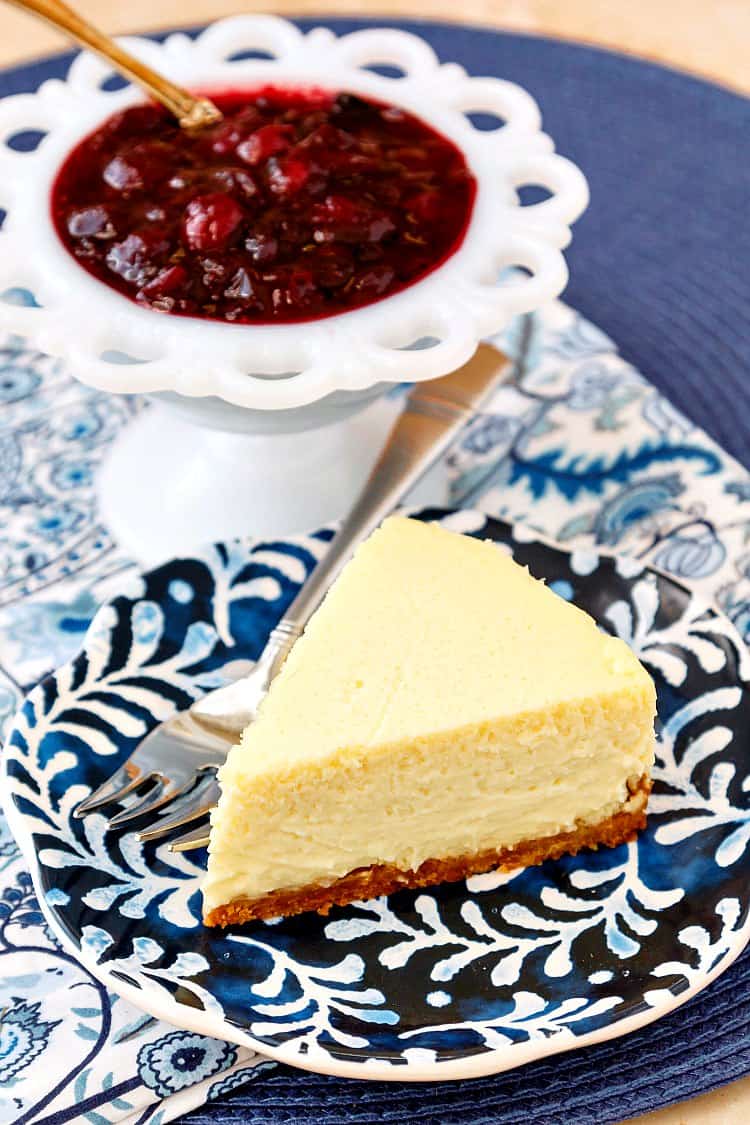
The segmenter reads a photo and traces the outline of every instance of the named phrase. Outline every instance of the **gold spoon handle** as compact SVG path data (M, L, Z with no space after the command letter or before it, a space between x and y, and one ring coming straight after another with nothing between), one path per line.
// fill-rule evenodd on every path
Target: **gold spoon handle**
M199 129L220 120L222 115L215 105L207 98L196 98L187 91L158 73L117 44L113 39L101 32L60 0L7 0L22 10L29 11L43 18L81 45L94 51L113 64L116 70L142 87L175 116L181 127L188 129Z

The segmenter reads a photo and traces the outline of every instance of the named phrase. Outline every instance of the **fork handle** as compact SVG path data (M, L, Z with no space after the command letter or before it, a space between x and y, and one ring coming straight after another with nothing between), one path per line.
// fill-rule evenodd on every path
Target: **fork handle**
M416 384L407 396L405 407L395 424L354 506L333 538L325 555L317 564L269 638L260 663L267 669L269 683L280 668L294 643L357 547L399 503L409 491L446 450L457 434L483 407L509 369L509 360L493 346L483 344L465 365L449 376Z

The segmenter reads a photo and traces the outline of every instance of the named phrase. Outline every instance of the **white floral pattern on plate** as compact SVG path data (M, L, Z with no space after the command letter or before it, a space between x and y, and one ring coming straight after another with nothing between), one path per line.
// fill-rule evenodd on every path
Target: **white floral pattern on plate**
M429 512L421 518L441 518L457 530L494 539L562 595L588 610L602 626L628 640L655 676L663 741L657 752L655 796L647 829L631 844L514 872L353 905L325 919L312 915L215 932L202 928L199 897L205 854L182 854L139 842L135 831L109 832L102 814L76 821L72 811L150 728L215 681L229 660L252 659L329 539L331 530L270 543L218 545L193 558L177 559L143 575L136 589L99 609L78 655L32 691L13 723L5 756L8 814L28 859L51 926L101 981L151 1014L195 1033L220 1037L308 1069L359 1077L425 1080L493 1073L579 1045L618 1035L664 1015L707 984L738 955L750 935L748 777L743 753L750 728L750 658L730 621L681 585L637 560L559 549L475 511ZM214 1053L206 1050L206 1066L219 1066Z
M494 514L531 523L545 533L585 549L578 556L583 567L597 543L649 559L719 603L745 637L750 637L750 476L629 368L606 337L563 305L555 305L541 317L523 320L503 344L520 358L515 379L451 455L455 503L468 499ZM0 591L0 711L6 725L22 696L41 676L76 652L95 607L138 577L97 521L91 474L109 441L140 403L111 398L80 386L56 363L29 350L15 337L0 352L0 398L5 404L0 441L4 569ZM10 1004L3 1023L18 1027L12 1052L2 1057L13 1083L0 1110L9 1120L33 1106L44 1115L92 1099L91 1109L113 1122L168 1095L168 1050L152 1055L151 1070L165 1076L150 1083L139 1073L139 1052L174 1035L173 1030L142 1015L79 968L83 1015L74 1034L90 1056L84 1065L55 1051L55 1030L70 1008L65 975L69 957L45 930L22 861L1 821L0 872L4 924L0 953L4 973L14 962L38 982L26 1006ZM205 1076L200 1050L177 1058L186 1086L158 1110L167 1120L202 1102L221 1080ZM231 1047L223 1058L222 1080L230 1087L257 1073L246 1049ZM33 1075L51 1071L33 1060L58 1058L54 1097L40 1106L43 1089ZM435 982L426 1002L437 1013L445 1009L450 983ZM128 1090L107 1090L107 1075L127 1075ZM710 959L710 942L692 956L698 971ZM695 800L687 778L682 801Z

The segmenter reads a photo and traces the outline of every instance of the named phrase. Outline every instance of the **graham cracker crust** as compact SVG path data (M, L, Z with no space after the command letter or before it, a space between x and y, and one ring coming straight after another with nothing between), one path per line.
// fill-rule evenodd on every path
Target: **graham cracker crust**
M646 808L652 780L645 774L630 790L630 797L619 811L597 825L582 824L572 831L521 842L516 846L445 859L428 859L415 870L402 870L393 865L382 864L356 869L330 884L275 891L254 900L238 899L214 909L203 918L206 926L225 926L312 911L325 915L335 905L342 906L407 889L415 889L439 883L457 881L492 870L531 866L568 854L574 855L583 848L613 847L633 839L646 823Z

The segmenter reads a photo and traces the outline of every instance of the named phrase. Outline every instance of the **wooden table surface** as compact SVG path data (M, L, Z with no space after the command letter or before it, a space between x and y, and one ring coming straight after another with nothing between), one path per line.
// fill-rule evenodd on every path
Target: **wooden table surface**
M750 0L519 0L463 0L459 7L453 0L339 0L276 0L267 4L226 0L128 0L127 4L114 5L110 0L77 0L77 9L111 33L202 23L226 15L255 10L284 14L401 16L454 20L458 12L466 22L578 40L627 51L697 73L750 94L748 47L750 43ZM710 1094L675 1107L632 1120L632 1125L746 1125L750 1120L750 1077ZM64 48L58 33L25 14L7 8L0 19L0 66Z

